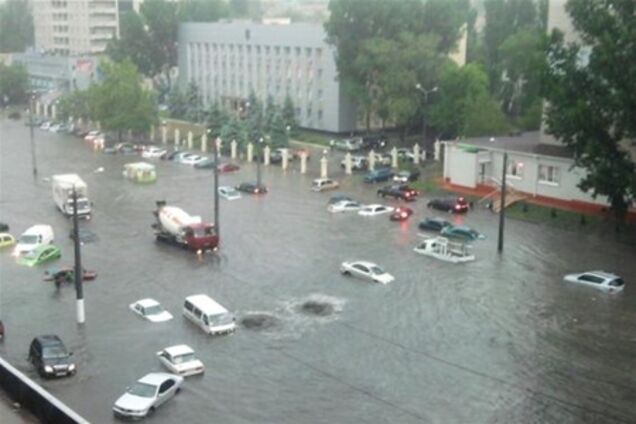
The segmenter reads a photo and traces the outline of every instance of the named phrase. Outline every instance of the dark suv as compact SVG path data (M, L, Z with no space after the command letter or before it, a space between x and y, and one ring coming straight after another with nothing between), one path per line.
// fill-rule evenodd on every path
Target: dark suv
M43 335L34 338L30 346L29 353L29 359L42 377L67 376L74 375L76 371L76 366L71 359L73 352L68 352L62 340L56 335Z
M462 197L453 197L449 198L434 199L428 202L427 207L448 212L455 213L466 213L469 209L469 203Z
M401 199L405 201L415 201L417 196L418 192L407 185L391 185L380 188L377 192L377 196L388 197L392 197L396 199Z
M374 170L367 173L364 178L364 182L369 183L381 182L390 180L394 175L393 171L389 168L379 168Z

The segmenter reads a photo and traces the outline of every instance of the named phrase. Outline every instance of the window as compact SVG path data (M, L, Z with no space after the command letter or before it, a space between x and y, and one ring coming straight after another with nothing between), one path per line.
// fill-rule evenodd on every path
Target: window
M166 381L160 385L159 392L159 393L163 394L164 393L168 390L175 384L173 380L168 380Z
M554 184L559 184L559 168L555 166L539 165L538 173L539 175L538 180L543 183Z
M581 276L580 275L579 280L582 281L589 282L597 284L600 284L604 282L604 279L601 278L593 275L587 274L585 274Z
M512 160L508 165L507 174L508 176L521 179L523 175L523 170L524 164L521 162L514 160Z

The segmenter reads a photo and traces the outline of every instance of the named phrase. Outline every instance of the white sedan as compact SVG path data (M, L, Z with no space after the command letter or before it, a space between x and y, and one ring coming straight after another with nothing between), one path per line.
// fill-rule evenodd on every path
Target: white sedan
M586 285L609 293L617 293L623 291L625 284L622 278L616 275L602 271L591 271L587 272L574 274L569 274L564 277L564 281L574 283Z
M195 154L187 154L182 156L179 162L183 164L190 165L194 165L202 161L207 160L207 157L203 157Z
M343 200L336 203L332 204L327 207L327 210L332 213L336 213L352 211L356 211L361 210L362 206L359 202L348 200Z
M134 384L126 389L126 393L118 398L113 407L113 411L116 416L134 418L140 418L145 417L180 391L182 385L184 380L182 376L168 373L150 373L141 378Z
M129 307L133 312L146 319L152 322L164 322L169 320L173 318L172 314L164 309L159 302L155 300L150 298L145 298L147 299L142 299L129 305Z
M390 274L374 263L366 261L353 261L351 262L342 262L340 269L341 273L346 276L354 276L383 284L387 284L394 281L394 277Z
M361 208L358 212L359 215L364 216L374 216L393 212L394 208L393 207L377 204L370 204L372 205L367 205Z
M159 158L166 154L167 150L166 149L155 146L149 146L143 150L141 154L142 157L147 158Z
M169 370L173 373L183 376L189 376L203 373L205 369L203 363L195 357L194 351L188 345L176 345L174 346L168 347L157 353L157 356L160 362Z
M239 199L241 198L241 194L235 188L227 186L222 186L218 188L218 192L220 196L228 200L234 200Z

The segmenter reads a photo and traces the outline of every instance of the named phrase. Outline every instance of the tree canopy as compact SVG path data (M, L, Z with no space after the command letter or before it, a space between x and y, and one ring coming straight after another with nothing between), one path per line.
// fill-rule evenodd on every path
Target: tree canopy
M576 164L586 169L587 173L578 186L583 190L592 192L594 196L607 196L617 216L622 217L630 204L636 196L636 167L625 146L626 142L636 139L636 98L634 92L636 80L636 4L632 0L569 0L566 9L580 38L580 42L566 43L563 34L557 30L553 31L547 52L548 62L544 76L544 94L548 101L546 112L547 131L572 150Z
M5 103L5 98L7 104L19 103L25 100L26 98L29 87L29 77L26 69L23 65L16 63L8 66L1 62L0 63L0 104Z
M6 0L4 3L0 2L0 53L22 52L28 47L33 45L34 37L34 30L33 19L29 4L29 2L22 0Z

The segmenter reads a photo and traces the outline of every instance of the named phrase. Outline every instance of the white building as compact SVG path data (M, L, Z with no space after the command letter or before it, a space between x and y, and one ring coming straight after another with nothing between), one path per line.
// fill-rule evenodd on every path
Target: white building
M35 34L35 45L37 50L65 55L79 56L103 53L109 41L119 35L119 23L118 0L32 0L32 6Z

